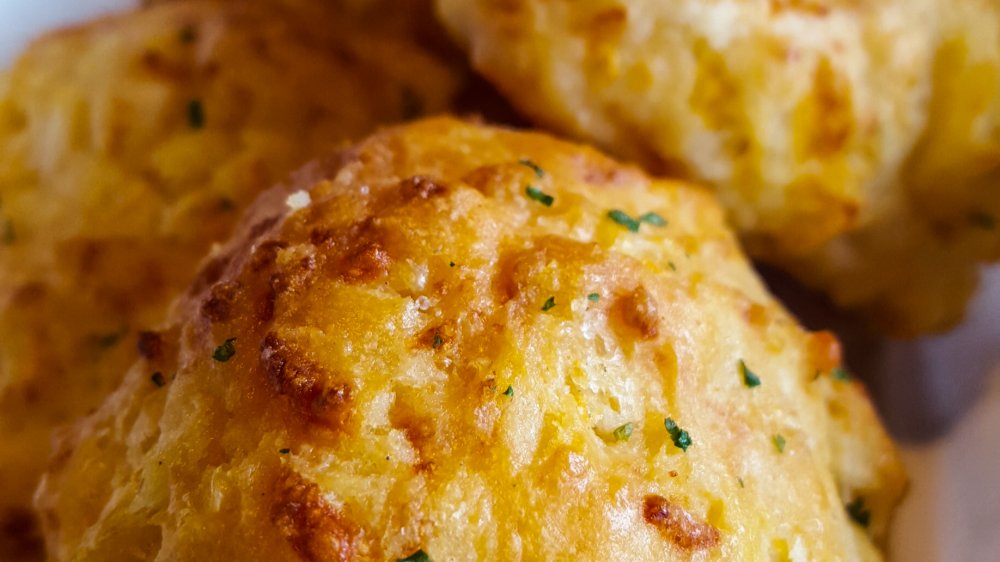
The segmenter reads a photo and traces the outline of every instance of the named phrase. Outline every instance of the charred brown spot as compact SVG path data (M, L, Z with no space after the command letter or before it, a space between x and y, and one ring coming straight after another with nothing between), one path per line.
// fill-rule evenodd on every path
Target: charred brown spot
M296 262L281 269L270 276L267 291L258 306L258 318L262 321L272 320L278 297L285 294L293 294L301 292L312 282L314 274L317 268L317 258L313 255L307 255Z
M271 287L276 294L299 292L308 285L317 266L316 258L312 254L302 258L296 262L283 268L279 271L271 275L269 282Z
M150 361L156 361L162 358L164 346L163 338L160 333L153 331L143 331L138 334L137 345L137 349L141 357Z
M235 282L217 284L213 287L209 296L203 303L201 309L201 313L207 318L213 322L224 322L229 320L232 316L232 309L239 292L239 284Z
M430 178L423 176L414 176L407 179L402 182L402 190L405 196L417 196L424 199L444 193L447 189Z
M362 540L364 535L363 531L323 498L321 491L315 483L307 481L298 473L288 473L278 484L271 512L272 521L278 531L302 559L312 562L347 561L359 559L365 554Z
M420 473L432 473L436 467L436 463L433 461L424 461L415 465L415 470Z
M378 241L374 241L366 244L343 260L341 267L342 277L349 282L368 282L386 276L392 261L389 255Z
M410 444L422 458L427 456L426 452L432 448L430 446L436 432L433 421L422 415L409 403L404 398L397 398L389 412L391 424L394 428L403 432Z
M678 547L685 550L702 550L717 547L721 539L719 531L714 527L704 522L698 520L685 510L659 495L649 495L644 498L643 507L643 516L645 521L657 529L662 536Z
M659 333L659 322L658 309L655 299L644 287L641 286L619 300L619 307L625 324L635 329L643 339L655 339Z
M332 229L316 227L310 231L310 242L315 246L319 246L330 245L336 238L335 233Z
M325 370L281 339L277 334L272 332L267 334L261 346L260 363L274 388L279 394L287 396L298 410L306 414L313 420L322 422L337 428L344 423L350 414L351 389L347 384L336 384Z
M278 293L274 287L273 280L268 286L262 297L258 300L256 308L256 316L260 322L268 322L273 319L277 301Z

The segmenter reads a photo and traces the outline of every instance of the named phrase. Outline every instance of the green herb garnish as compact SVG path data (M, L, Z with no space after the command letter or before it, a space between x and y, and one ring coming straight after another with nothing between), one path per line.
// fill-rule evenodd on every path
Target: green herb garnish
M740 487L740 488L744 488L745 486L743 479L740 477L738 477L738 483Z
M540 189L532 185L528 185L525 190L526 195L531 199L549 207L554 203L554 197L545 193Z
M509 397L513 397L514 393L514 389L513 389L512 385L509 385L505 391L503 393L504 395Z
M554 296L550 296L543 304L541 310L544 312L546 312L553 308L556 304L555 301Z
M405 558L399 559L395 562L431 562L431 560L427 554L421 549L417 551Z
M164 376L161 372L158 371L151 374L151 382L158 387L162 388L166 383Z
M631 422L628 422L614 429L613 434L615 440L620 442L625 441L629 439L633 432L633 426Z
M670 436L675 446L686 452L689 446L693 443L688 432L680 428L672 418L668 417L664 421L664 425Z
M780 454L784 452L786 442L784 437L780 434L774 434L772 439L775 447Z
M235 342L237 338L233 337L226 340L214 350L212 357L217 361L222 362L226 362L234 356L236 352Z
M870 522L870 518L871 514L870 510L865 507L864 498L859 497L846 505L846 510L852 520L862 527L867 528Z
M128 330L124 328L115 332L111 332L103 334L98 334L93 336L95 344L102 349L108 349L115 346L120 341L127 331Z
M744 384L749 388L753 388L759 386L761 382L760 378L748 368L742 358L739 362L739 371L742 376Z
M539 179L543 178L545 175L545 171L536 163L529 159L522 159L517 162L520 164L530 168L534 171Z
M598 302L600 299L600 295L597 293L592 293L587 296L587 297L589 301L594 302Z
M653 212L648 212L638 217L638 222L644 222L655 226L662 227L667 226L667 221L662 216L657 213Z
M607 217L618 224L628 229L629 231L634 233L639 231L640 226L640 222L631 217L623 211L615 209L608 212Z
M188 102L187 111L188 120L191 127L195 129L202 129L205 123L205 118L204 109L201 101L197 99L193 99Z
M836 367L831 372L831 376L835 379L841 381L849 381L853 378L851 374L845 369L841 367Z
M673 271L676 272L677 270L675 263L673 261L669 261L668 264L669 268Z
M443 343L443 340L439 334L435 334L433 339L432 348L436 349L440 347Z

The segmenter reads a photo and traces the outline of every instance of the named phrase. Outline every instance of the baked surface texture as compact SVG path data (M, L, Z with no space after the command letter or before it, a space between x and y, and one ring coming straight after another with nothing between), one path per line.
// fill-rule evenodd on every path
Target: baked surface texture
M136 359L139 332L162 321L169 302L189 285L201 259L214 242L226 239L244 207L259 193L317 154L367 134L376 126L448 107L458 83L451 69L402 35L375 36L331 15L314 26L265 6L195 2L175 3L107 18L50 34L34 42L0 81L0 515L0 560L18 559L34 549L30 498L48 456L51 428L94 410Z
M906 479L860 383L836 377L840 346L829 333L807 333L765 292L725 223L722 210L708 192L681 182L656 180L587 148L537 135L438 117L381 132L358 145L300 171L297 181L268 191L252 205L232 240L215 252L148 352L99 410L65 433L38 495L51 554L58 560L397 560L423 550L432 560L879 560L878 547Z
M947 327L958 321L974 288L980 264L1000 258L1000 4L990 0L882 0L862 3L851 0L681 0L665 2L642 0L436 0L443 20L467 49L473 64L534 122L592 142L656 171L705 182L714 187L752 255L789 269L812 286L826 290L840 306L861 310L896 335L912 335Z

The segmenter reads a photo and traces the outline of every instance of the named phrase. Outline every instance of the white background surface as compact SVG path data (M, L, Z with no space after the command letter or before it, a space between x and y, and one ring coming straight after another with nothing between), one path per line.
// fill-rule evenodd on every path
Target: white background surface
M890 547L890 560L897 562L1000 562L1000 367L1000 269L993 269L967 320L958 330L944 336L889 346L884 368L896 375L889 378L893 385L923 385L929 403L914 409L934 411L944 418L955 418L957 410L969 408L946 435L929 444L903 446L903 453L911 478L910 493L898 513ZM0 0L0 67L6 67L29 40L42 31L136 3L128 0ZM892 403L891 408L907 408L915 405Z

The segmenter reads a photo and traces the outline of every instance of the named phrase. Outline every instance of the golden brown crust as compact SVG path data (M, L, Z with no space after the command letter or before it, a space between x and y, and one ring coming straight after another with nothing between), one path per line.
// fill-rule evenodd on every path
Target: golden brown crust
M581 559L684 560L764 559L791 550L812 559L872 560L904 481L897 458L860 387L815 372L840 364L835 339L806 333L768 296L741 253L711 196L685 184L650 179L591 150L545 137L441 118L392 129L302 173L302 183L266 192L251 208L232 240L215 254L215 271L175 308L177 375L161 388L149 382L150 365L140 361L100 411L73 429L60 446L64 459L47 475L39 496L54 557L112 560L122 551L175 560L394 560L422 549L434 560L548 560L571 556ZM872 513L868 530L851 523L843 506L861 495ZM664 422L669 416L693 441L682 450ZM749 389L738 374L743 359L764 382ZM636 225L609 211L616 209L633 218L655 213ZM782 452L772 442L779 432L787 442ZM148 542L150 523L162 538Z
M455 98L459 79L451 68L404 33L363 29L325 3L312 3L310 18L265 2L202 2L185 0L101 19L51 33L33 43L0 84L0 458L0 522L9 508L18 529L49 450L50 430L96 408L140 352L151 363L162 350L146 330L161 321L170 302L188 285L207 249L225 238L252 197L319 152L368 133L376 126L412 116L415 99L422 111L441 112ZM230 314L222 288L203 311L217 321ZM201 283L212 284L221 271L205 268ZM7 540L0 536L0 559L8 559Z
M686 550L702 550L716 547L720 541L719 531L710 525L697 520L679 506L658 495L649 495L643 499L643 516L646 522L655 527L677 547Z
M286 479L280 483L272 510L272 521L280 533L292 546L301 559L311 562L322 562L329 561L346 562L359 559L362 532L356 528L322 497L322 490L314 483L304 481L298 473L289 473Z

